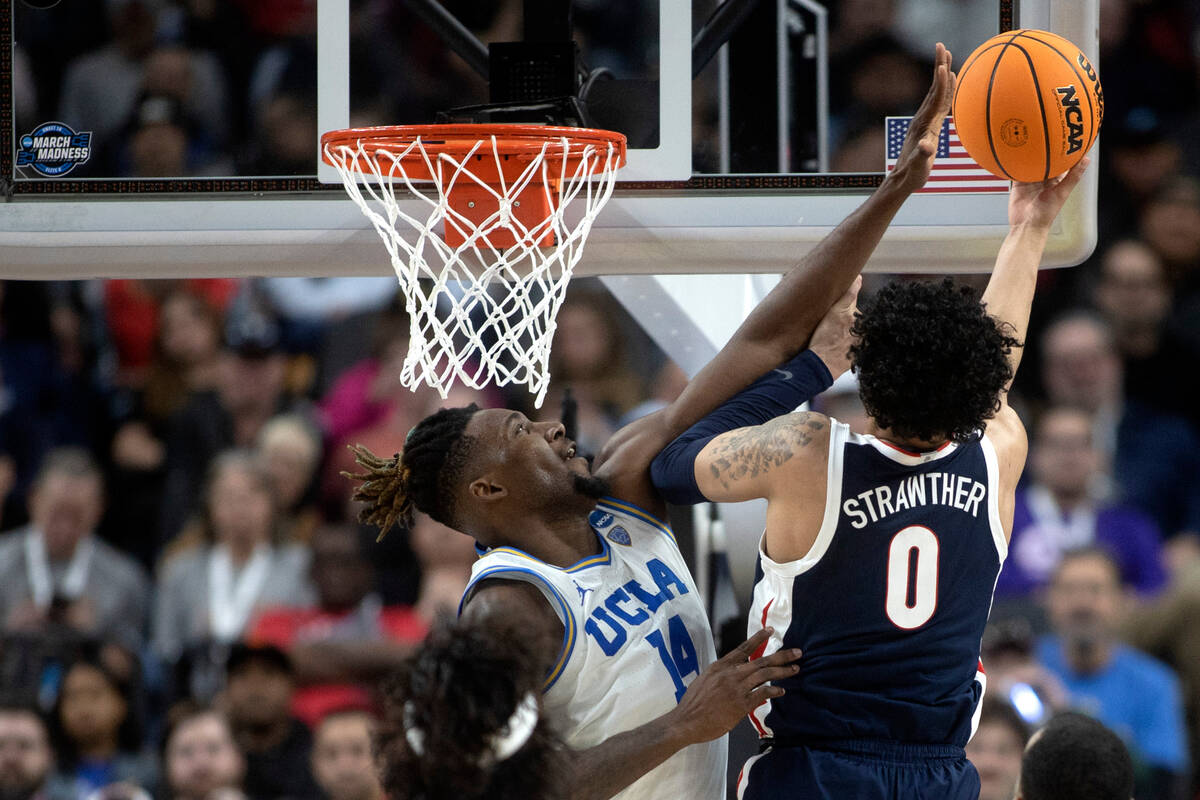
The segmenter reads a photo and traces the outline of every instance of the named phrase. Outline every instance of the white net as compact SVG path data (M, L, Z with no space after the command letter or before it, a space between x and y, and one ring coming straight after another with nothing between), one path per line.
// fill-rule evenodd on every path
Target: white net
M621 155L616 145L572 143L567 137L546 139L515 177L504 178L505 165L511 166L494 136L479 139L466 155L451 156L420 140L389 149L362 138L353 145L325 146L326 159L336 167L350 196L382 237L406 300L411 339L400 381L407 388L426 383L445 397L456 379L476 389L489 385L526 384L540 408L549 386L549 358L557 314L594 219L611 195ZM494 211L475 221L450 204L451 192L464 190ZM549 209L547 214L521 214L521 202ZM490 183L471 170L487 173ZM444 222L446 239L439 232Z

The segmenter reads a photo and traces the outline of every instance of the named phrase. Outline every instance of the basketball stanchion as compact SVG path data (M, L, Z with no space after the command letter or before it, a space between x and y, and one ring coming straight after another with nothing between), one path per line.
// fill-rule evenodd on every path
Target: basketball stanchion
M339 172L347 192L382 238L403 292L410 321L410 347L400 376L403 386L430 385L444 398L455 379L475 388L525 383L540 408L549 385L548 363L556 316L594 220L612 194L617 170L626 163L626 138L620 133L593 129L511 124L457 124L363 128L334 131L322 135L322 157Z

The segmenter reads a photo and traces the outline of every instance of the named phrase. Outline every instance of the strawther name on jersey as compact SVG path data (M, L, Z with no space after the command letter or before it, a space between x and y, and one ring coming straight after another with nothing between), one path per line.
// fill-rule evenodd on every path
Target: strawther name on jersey
M919 506L936 505L952 507L968 513L977 518L987 492L986 485L964 475L939 472L932 472L921 475L913 475L891 484L878 486L845 500L842 507L843 514L851 519L850 525L856 529L865 528L869 521L875 523L895 513Z

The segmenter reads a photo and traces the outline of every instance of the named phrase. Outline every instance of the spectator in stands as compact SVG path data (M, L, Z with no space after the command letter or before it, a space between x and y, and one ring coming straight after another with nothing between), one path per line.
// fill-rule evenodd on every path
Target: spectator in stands
M52 720L58 763L55 782L70 788L74 797L84 800L94 792L116 783L124 783L154 791L158 782L158 758L143 749L142 727L137 716L133 682L115 670L94 650L71 663L65 670Z
M1093 415L1094 443L1111 466L1111 475L1123 498L1155 520L1167 537L1186 531L1200 531L1200 442L1187 421L1122 395L1122 367L1110 327L1098 315L1076 310L1060 317L1045 330L1042 339L1042 381L1051 404L1080 407Z
M569 292L559 312L550 358L551 384L539 418L559 418L563 393L569 387L577 404L577 442L580 452L594 454L615 430L620 418L639 403L646 393L641 381L631 368L626 355L625 335L619 323L622 314L615 300L606 292L589 289L577 289Z
M356 433L382 423L395 412L397 406L413 407L403 416L414 424L420 419L419 414L427 401L424 393L408 391L400 384L399 379L409 343L409 316L401 309L394 306L379 315L372 332L370 355L338 375L319 404L319 418L327 439L333 445L340 445Z
M165 296L157 315L158 329L153 357L148 366L140 391L131 392L128 414L113 437L109 495L112 501L106 519L106 531L126 551L140 556L144 564L152 565L160 549L157 537L145 535L157 525L163 488L166 447L164 442L170 417L196 393L210 391L216 386L221 337L220 313L208 300L193 291L178 287Z
M165 738L164 755L164 773L168 791L163 795L170 800L232 800L242 796L242 785L246 768L245 759L235 743L231 726L225 715L211 708L186 705L171 713Z
M118 362L116 380L119 385L141 390L154 369L156 358L163 359L160 367L169 370L182 366L171 362L177 357L194 358L199 354L175 353L165 338L169 324L176 333L172 333L173 338L192 339L191 347L200 350L194 330L189 333L187 319L174 307L170 324L165 318L167 301L179 294L198 297L203 301L203 308L192 309L193 314L206 315L210 308L215 320L200 320L198 324L205 325L217 321L238 290L239 282L231 279L198 279L174 281L156 281L116 279L103 281L103 303L104 323L113 344ZM216 380L216 356L206 356L205 379L192 389L214 388ZM178 342L182 350L188 348L184 342Z
M28 491L47 451L57 446L89 444L92 440L99 401L83 350L83 326L77 311L54 299L53 284L42 282L8 281L0 283L0 450L13 469L5 510L5 526L25 523Z
M321 436L315 426L304 417L297 414L288 414L275 417L265 425L258 438L257 452L273 487L275 505L278 510L281 542L309 543L321 517L315 506L315 483L322 456Z
M258 610L287 603L306 603L313 596L307 578L310 552L303 546L276 542L277 523L270 480L253 453L231 450L218 456L212 464L206 505L204 542L170 558L164 565L159 582L153 630L154 650L170 664L186 656L183 671L204 667L211 670L190 673L188 681L192 693L208 698L220 680L222 648L239 640Z
M172 417L166 440L166 477L162 513L162 535L167 541L180 531L188 517L199 509L197 501L205 472L216 453L231 447L251 447L270 418L281 412L301 410L301 405L289 397L287 390L287 358L280 348L278 326L268 317L253 311L231 315L225 327L225 348L220 357L216 392L198 392Z
M1004 616L994 614L985 631L981 647L981 659L985 666L987 675L986 696L1010 704L1027 725L1034 726L1044 723L1055 713L1068 708L1069 699L1067 691L1055 674L1039 663L1035 653L1037 638L1028 616Z
M0 702L0 798L7 800L74 800L74 796L60 791L52 791L48 780L54 765L54 756L46 723L35 704L6 699Z
M370 535L353 525L327 525L318 529L312 540L311 580L317 591L318 604L305 607L297 603L263 611L247 635L247 641L257 644L270 644L286 650L294 667L298 687L293 697L292 712L307 724L314 725L329 711L348 706L368 707L373 699L368 687L395 669L425 636L428 622L412 608L404 606L384 606L377 592L375 568L367 552ZM464 579L456 588L459 596L466 585Z
M1195 561L1178 570L1167 590L1153 602L1136 606L1122 625L1122 638L1131 645L1165 661L1180 674L1184 689L1193 765L1193 793L1200 794L1200 752L1200 625L1196 625L1200 617L1200 561Z
M1136 762L1141 765L1138 797L1168 797L1187 773L1187 741L1178 679L1166 666L1122 643L1116 636L1125 598L1119 569L1107 552L1093 547L1065 553L1053 578L1048 596L1048 611L1055 634L1043 638L1037 645L1038 659L1065 684L1074 708L1094 715L1125 739Z
M30 493L30 525L0 537L0 616L6 631L41 631L48 625L62 625L83 635L115 638L135 649L143 640L149 602L149 586L146 576L134 561L99 539L94 532L104 506L104 488L100 470L86 450L62 447L47 454Z
M272 278L262 279L258 285L271 310L278 315L284 327L287 339L303 349L313 349L323 337L328 326L348 318L381 311L390 303L397 292L396 278L382 277Z
M251 800L272 800L276 798L309 798L319 796L311 771L312 738L308 728L289 713L294 684L291 662L283 651L271 645L252 646L239 644L232 649L227 665L227 681L223 701L236 740L245 756L246 764L244 791Z
M261 175L310 175L313 171L314 160L313 143L318 136L316 107L306 87L305 91L284 90L264 100L261 105L255 140L255 158L245 167L244 174Z
M1177 297L1184 301L1193 300L1200 291L1200 220L1200 180L1191 176L1175 175L1161 186L1144 207L1139 220L1140 236L1160 255Z
M1136 509L1101 501L1104 479L1101 469L1102 458L1093 444L1094 431L1091 418L1085 411L1064 407L1046 409L1040 417L1031 441L1029 465L1032 479L1017 492L1009 554L996 585L996 598L1026 597L1045 585L1065 551L1093 545L1105 548L1121 567L1123 581L1145 596L1159 591L1165 583L1159 532L1151 519Z
M105 47L77 58L68 65L63 80L58 117L67 124L94 132L94 139L102 148L120 141L122 129L133 114L143 93L168 97L179 104L189 120L201 128L206 139L222 145L229 133L230 116L227 93L220 64L209 54L156 43L155 34L163 5L162 0L113 0L107 3L114 39Z
M978 800L1012 800L1020 772L1022 755L1029 738L1029 730L1024 721L1008 701L987 695L982 701L983 705L975 734L966 746L967 756L979 773L981 788Z
M1172 305L1172 292L1161 259L1152 248L1137 239L1125 239L1114 243L1101 259L1099 280L1093 294L1096 305L1110 324L1123 361L1124 390L1127 397L1171 413L1190 417L1193 424L1200 423L1200 403L1193 402L1200 393L1200 352L1194 343L1169 324Z
M1118 736L1097 720L1079 713L1065 712L1058 715L1031 737L1021 760L1021 775L1015 800L1131 800L1135 795L1134 767L1127 749ZM1137 798L1148 798L1145 794L1137 793Z
M1104 198L1098 213L1100 240L1102 244L1136 234L1139 216L1148 201L1170 177L1179 173L1183 159L1181 147L1168 133L1161 114L1144 104L1124 111L1107 110L1105 124L1105 140L1106 156L1100 170L1101 193ZM1126 0L1102 4L1106 7L1118 6Z
M312 758L312 768L315 779L328 800L385 800L374 758L374 741L377 726L373 716L362 710L348 709L332 712L324 717L315 730Z
M478 556L472 538L435 521L426 514L418 513L411 533L411 544L421 566L421 586L416 608L423 620L430 625L441 616L456 616L459 603L469 581L471 569Z

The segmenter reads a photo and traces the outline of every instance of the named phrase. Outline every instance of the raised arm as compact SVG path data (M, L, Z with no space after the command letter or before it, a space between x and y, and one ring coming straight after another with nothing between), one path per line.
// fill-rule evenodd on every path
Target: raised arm
M1054 221L1070 193L1078 183L1091 159L1086 158L1062 176L1043 182L1012 185L1008 212L1010 229L1000 249L994 269L982 299L989 315L1011 327L1012 335L1023 343L1026 335L1039 266ZM1014 377L1022 357L1024 347L1012 348L1009 358Z
M937 44L932 84L913 120L895 169L886 177L880 187L800 261L754 309L722 350L702 369L667 410L666 422L676 436L727 398L801 350L828 309L844 294L860 273L898 211L912 193L923 186L930 175L944 118L949 110L954 88L950 51Z
M824 314L855 280L905 200L926 182L932 167L943 122L955 90L950 53L939 42L932 85L914 119L895 169L886 177L880 187L791 270L746 319L723 349L704 367L670 406L619 431L599 455L596 469L613 483L613 493L649 508L662 505L649 482L648 465L661 448L731 396L802 349Z

